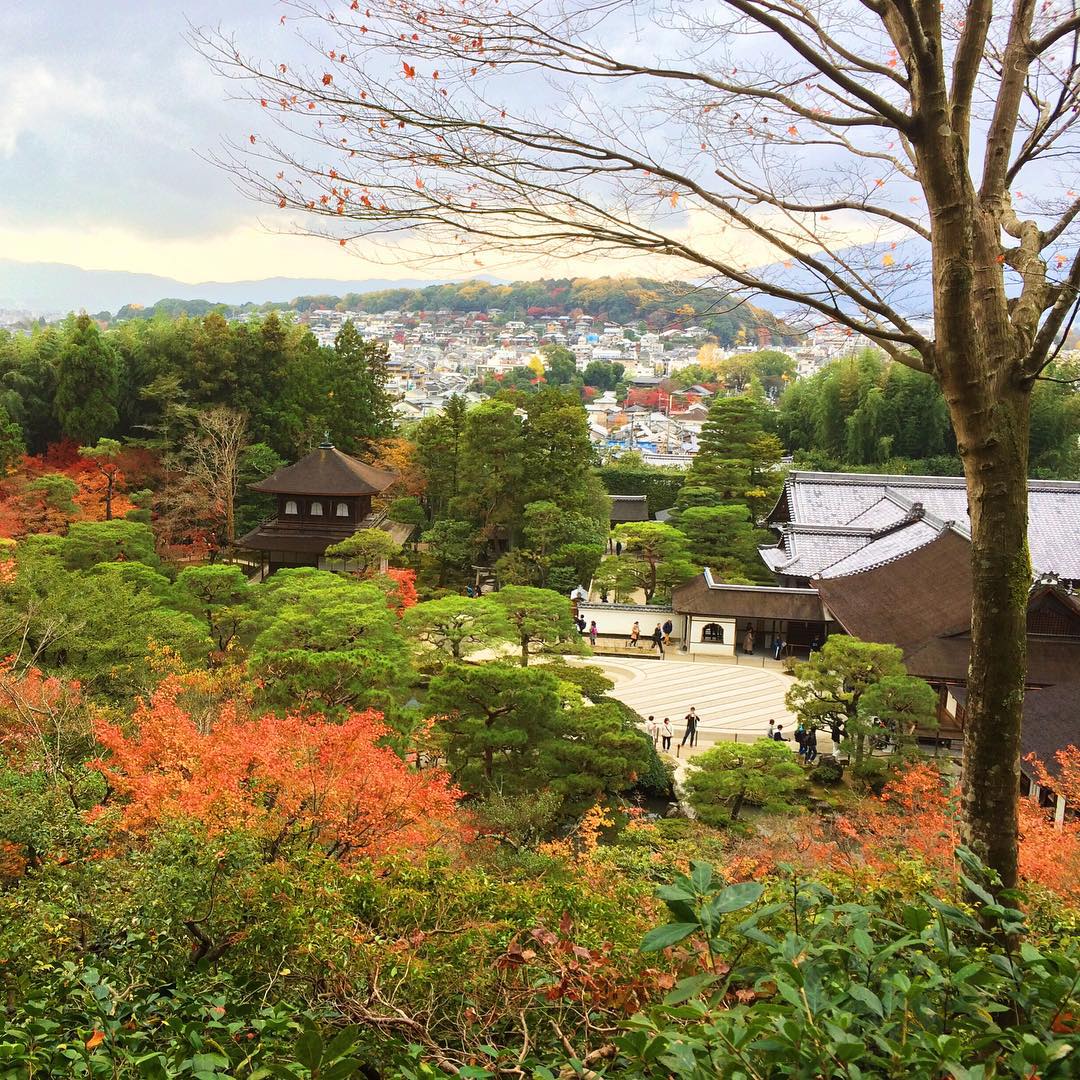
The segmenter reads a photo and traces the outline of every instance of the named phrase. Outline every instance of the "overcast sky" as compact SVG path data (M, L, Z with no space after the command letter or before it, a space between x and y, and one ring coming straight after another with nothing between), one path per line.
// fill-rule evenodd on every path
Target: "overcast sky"
M242 138L252 123L250 107L227 100L227 90L182 38L188 25L228 24L253 52L276 55L290 43L271 0L7 0L0 36L0 83L6 90L0 117L0 254L17 260L65 262L89 268L158 273L187 281L248 279L275 275L343 278L440 276L437 271L371 264L326 241L271 233L281 220L237 193L226 175L198 156L214 150L226 136Z

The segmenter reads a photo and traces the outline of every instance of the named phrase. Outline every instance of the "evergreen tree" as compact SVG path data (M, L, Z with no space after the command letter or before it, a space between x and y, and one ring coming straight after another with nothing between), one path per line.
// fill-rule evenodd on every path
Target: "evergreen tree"
M428 417L420 421L416 431L417 462L426 479L425 503L430 517L440 517L459 493L467 405L463 397L455 394L450 397L442 414Z
M118 364L114 349L102 336L96 325L86 314L80 314L75 320L60 352L55 400L55 414L61 432L85 444L93 443L116 428L119 417L117 408Z
M388 353L384 343L364 340L351 321L347 320L336 336L333 349L326 351L324 390L327 396L327 426L334 444L348 454L368 451L377 440L387 437L393 430L392 400L386 390Z

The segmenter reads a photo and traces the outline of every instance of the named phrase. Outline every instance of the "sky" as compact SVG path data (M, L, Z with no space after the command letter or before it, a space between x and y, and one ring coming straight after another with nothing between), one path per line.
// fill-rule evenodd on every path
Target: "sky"
M670 276L671 266L612 258L587 263L494 261L478 268L473 259L409 265L384 252L365 255L326 240L286 234L275 210L253 203L234 188L229 176L205 158L229 139L242 142L252 127L251 103L228 99L229 89L183 38L190 26L224 26L254 55L278 56L296 44L279 23L280 7L272 0L38 0L8 0L0 42L0 82L8 91L0 119L0 253L14 260L67 263L86 268L160 274L187 282L248 280L274 276L331 278L358 281L368 278L447 280L485 273L504 279L566 274L643 273Z
M227 99L228 90L182 37L189 25L227 25L255 52L277 53L284 35L272 0L7 0L0 39L0 81L7 93L0 115L0 253L14 260L68 263L86 268L155 273L190 282L254 279L278 275L359 280L367 277L446 278L450 273L401 267L398 274L320 239L282 235L272 214L235 191L228 176L203 158L230 136L241 138L251 127L250 105Z

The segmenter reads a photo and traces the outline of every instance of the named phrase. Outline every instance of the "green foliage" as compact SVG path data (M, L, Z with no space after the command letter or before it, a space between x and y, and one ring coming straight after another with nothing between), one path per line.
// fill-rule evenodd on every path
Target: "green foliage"
M477 651L515 640L515 631L506 616L505 608L492 597L467 597L452 595L416 604L404 612L403 625L410 640L424 646L445 658L460 660Z
M44 474L27 484L26 491L41 497L45 505L66 515L74 514L78 509L73 500L78 491L78 485L68 477L62 474Z
M119 418L117 407L118 381L118 359L114 350L87 315L81 314L75 320L59 356L55 397L56 420L62 432L85 445L114 430Z
M177 576L176 592L180 606L205 620L208 634L219 652L226 652L243 631L252 624L254 615L251 608L252 588L240 567L225 565L206 565L186 568Z
M583 381L585 385L593 387L603 392L614 391L622 379L625 371L625 366L619 362L612 363L604 361L590 361L586 366L583 373Z
M749 743L721 742L692 758L685 780L688 801L700 818L708 824L721 827L736 822L745 806L761 807L769 811L791 813L796 809L796 798L805 786L803 772L787 744L769 739L761 739Z
M769 543L771 534L754 526L748 509L741 505L690 505L679 511L676 527L689 539L689 555L696 564L709 567L717 578L726 582L772 584L774 580L760 556L757 548ZM692 489L697 493L705 489Z
M476 556L476 532L470 522L458 519L442 519L435 522L430 529L423 533L421 539L426 546L427 554L437 567L437 580L440 585L444 584L449 576L461 577L466 575Z
M717 1076L806 1077L950 1076L962 1080L1039 1075L1053 1080L1073 1076L1080 1037L1071 1021L1079 1006L1080 956L1074 943L1045 949L1031 943L1013 944L1025 921L1013 895L994 903L987 874L970 854L961 850L965 886L978 897L977 911L925 894L896 908L870 900L842 903L822 884L793 880L771 898L757 882L728 885L704 862L659 891L673 921L646 934L642 948L654 951L697 937L710 957L737 958L718 974L708 970L681 980L662 1002L631 1019L628 1033L616 1040L622 1058L618 1075L643 1078L663 1075L688 1080Z
M375 528L357 530L351 537L327 548L325 554L329 560L342 560L348 570L354 570L363 575L369 575L378 571L384 563L390 560L400 553L401 547L387 531Z
M155 551L155 539L152 529L144 523L125 519L99 522L76 522L72 524L60 548L61 557L67 569L80 570L87 569L100 563L117 561L140 562L152 568L158 567L160 563Z
M827 786L835 786L842 782L844 770L840 762L835 757L829 756L820 759L811 772L810 777L815 782Z
M579 646L579 631L573 619L569 600L547 589L511 585L503 588L493 596L493 600L502 610L513 631L513 637L520 649L520 660L522 667L528 664L530 655L559 648L566 652L576 651Z
M643 592L646 604L667 600L673 588L697 574L700 568L692 559L687 536L681 531L661 522L639 522L620 525L613 532L614 539L623 545L623 555L606 558L600 568L606 580L612 580L616 592L624 592L627 581Z
M27 451L22 429L12 418L4 407L0 404L0 475L6 473L21 457Z
M444 517L450 506L459 495L462 472L462 459L467 408L464 398L454 394L448 400L442 414L424 418L419 422L415 434L417 449L417 462L427 481L426 502L429 515L438 518Z
M334 444L346 453L353 454L369 449L376 440L386 437L393 431L392 401L386 389L389 356L386 345L381 342L363 340L352 322L346 321L336 336L333 349L322 351L324 362L323 385L332 388L325 415L326 427Z
M285 711L301 707L333 713L376 707L393 712L397 694L410 679L409 654L397 618L388 608L385 592L374 582L361 582L328 572L302 568L281 570L266 582L259 595L259 630L251 648L250 671L261 687L261 697L269 707Z
M646 495L649 513L654 516L659 511L672 507L675 503L685 479L678 471L666 468L616 462L597 468L596 473L608 493L614 495Z

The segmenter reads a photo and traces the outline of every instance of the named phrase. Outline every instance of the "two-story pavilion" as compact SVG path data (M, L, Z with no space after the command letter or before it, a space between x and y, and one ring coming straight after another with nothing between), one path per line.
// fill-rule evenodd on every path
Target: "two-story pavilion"
M277 515L239 539L237 545L260 553L263 577L283 567L309 566L331 568L324 556L326 549L365 528L385 528L393 532L393 523L386 521L385 515L372 511L372 498L387 490L398 478L397 474L376 468L338 450L328 440L293 465L282 467L261 482L251 485L252 490L277 496Z

